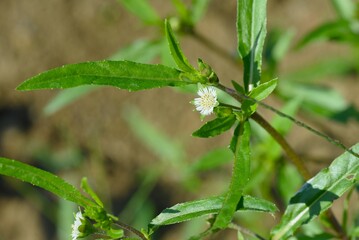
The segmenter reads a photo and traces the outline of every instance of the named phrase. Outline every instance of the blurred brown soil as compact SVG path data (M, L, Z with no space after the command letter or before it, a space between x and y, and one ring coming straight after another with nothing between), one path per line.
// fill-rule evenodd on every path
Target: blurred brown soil
M66 158L66 153L71 152L74 148L79 149L86 158L82 167L65 174L78 186L80 176L87 175L100 193L111 199L125 199L136 188L138 169L156 164L159 158L139 142L129 128L123 117L123 107L134 105L138 107L145 117L169 136L183 142L191 161L215 146L227 146L229 134L207 140L190 138L191 132L202 124L189 102L194 97L163 88L142 93L130 93L111 88L102 88L89 94L50 117L45 116L42 111L46 104L58 91L19 92L14 90L16 86L26 79L48 69L66 64L85 61L105 59L122 47L137 39L150 38L157 34L156 30L146 28L132 15L126 12L116 1L84 0L68 1L54 0L50 1L32 0L0 0L0 123L6 122L0 128L0 155L37 165L36 154L45 149ZM54 238L43 225L44 217L26 201L23 196L8 186L10 179L0 178L0 193L0 240L40 240ZM278 0L269 2L268 19L268 28L295 29L297 40L311 29L323 22L335 16L327 0ZM229 52L233 52L236 46L235 19L235 1L213 0L208 12L197 28L199 32ZM320 159L321 163L310 164L313 174L343 151L296 126L288 138L290 142L300 154L315 159ZM232 79L240 80L241 76L240 70L233 69L233 65L215 53L211 53L207 48L191 37L185 37L180 41L193 64L198 57L206 60L217 72L226 84ZM281 66L281 73L285 73L327 55L345 54L348 50L333 44L315 44L302 51L290 53ZM325 131L339 139L349 146L355 144L358 140L359 132L358 123L353 121L344 125L317 118L304 119L316 127ZM176 189L176 172L162 176L159 185L166 202L167 206L190 198L194 194ZM335 87L350 101L359 107L358 88L358 79L348 79L337 81L333 78L329 85ZM168 1L152 0L154 5L164 17L173 11ZM270 98L269 103L280 107L280 101ZM175 239L173 233L162 239ZM211 194L209 188L205 194ZM59 175L66 173L59 171Z

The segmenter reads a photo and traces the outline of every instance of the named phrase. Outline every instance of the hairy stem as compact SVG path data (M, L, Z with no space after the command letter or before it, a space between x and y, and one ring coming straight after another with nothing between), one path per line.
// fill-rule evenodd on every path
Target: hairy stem
M273 137L286 153L289 158L296 167L301 175L305 180L309 180L311 177L310 173L303 162L299 156L288 143L283 136L266 121L262 116L256 112L250 117L255 121L261 126ZM332 226L341 239L346 240L347 238L345 233L343 229L339 223L331 210L326 213L326 216L330 222ZM227 93L240 102L243 102L243 97L234 90L226 87L220 84L217 87ZM358 154L347 148L343 145L345 150L358 157ZM283 113L276 109L274 109L282 115L288 116ZM291 118L299 122L299 121L289 116ZM261 102L256 101L257 104ZM303 123L303 125L308 126ZM272 108L271 106L268 107Z
M143 233L132 227L126 224L122 223L118 221L117 222L113 224L118 227L128 231L136 235L142 240L148 240L148 239Z
M286 153L289 158L296 167L305 180L309 180L311 176L311 174L298 155L279 132L274 129L262 116L257 113L255 113L250 117L254 120L270 134L282 148Z
M272 127L262 116L255 112L251 117L251 118L255 121L267 131L281 146L295 166L296 166L298 170L305 180L309 179L311 175L306 167L303 162L293 149L279 132ZM242 102L242 97L238 95L238 93L234 90L226 87L220 84L219 83L218 88L219 88L227 93L233 97L240 102Z

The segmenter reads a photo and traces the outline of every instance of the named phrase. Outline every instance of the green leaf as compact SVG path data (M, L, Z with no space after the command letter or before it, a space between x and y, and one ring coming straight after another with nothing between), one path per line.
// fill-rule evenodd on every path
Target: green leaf
M196 71L195 70L189 63L186 57L185 57L175 36L169 22L166 18L165 23L165 28L167 40L168 44L169 44L170 52L173 58L177 65L182 71L191 73Z
M259 86L262 60L262 53L266 32L266 8L267 0L237 0L237 23L238 45L238 51L244 63L244 86L247 93L251 87Z
M234 153L236 152L236 149L239 138L241 127L239 126L243 123L240 122L236 127L233 133L233 136L230 143L229 149Z
M307 223L329 208L330 208L334 200L338 199L341 196L348 190L356 184L359 173L359 158L358 158L347 152L346 152L334 160L330 166L320 171L316 176L311 179L292 197L280 223L274 228L271 234L273 240L284 239L293 234L295 230L303 224ZM359 144L352 147L352 151L359 152Z
M357 41L358 38L356 33L352 32L349 22L342 20L338 20L340 21L326 23L318 27L309 33L300 40L296 47L297 48L301 48L309 44L317 41L332 40L347 42L350 42L355 44L359 43Z
M160 55L162 46L162 42L160 41L138 40L129 45L122 48L116 52L116 53L109 57L109 60L114 60L116 61L121 60L125 60L132 61L140 63L150 63L156 56Z
M345 110L349 106L344 98L338 91L325 87L312 84L308 84L297 82L291 82L283 81L278 88L283 95L287 97L294 97L302 99L304 103L303 107L310 110L313 109L314 113L325 115L330 115L336 112Z
M288 51L295 35L295 31L292 29L290 29L279 33L275 43L272 49L272 57L274 61L278 62L282 60Z
M331 0L333 6L337 13L339 17L346 20L350 20L354 18L355 18L356 10L357 8L353 0Z
M206 11L208 7L210 0L192 0L191 9L190 8L191 16L191 22L194 24L198 22L204 14Z
M103 208L104 206L104 205L100 199L97 195L89 185L86 177L84 177L83 179L82 177L81 184L81 188L96 202L99 206Z
M239 125L239 134L237 143L235 149L235 153L234 160L232 177L228 193L226 195L223 206L219 212L212 227L214 230L226 228L231 221L235 212L237 205L243 194L243 190L246 186L249 180L250 172L250 138L251 128L248 120Z
M284 164L280 166L279 165L278 183L278 188L279 192L283 199L285 204L287 204L292 196L293 196L298 188L303 184L303 180L297 169L292 165L286 164Z
M147 23L153 24L161 22L161 19L156 12L148 2L147 0L118 0L118 2L124 5L128 11L132 12L134 14L144 22Z
M185 151L179 143L175 141L158 129L141 114L138 109L133 106L125 109L123 115L130 128L137 137L152 151L158 156L162 159L173 163L177 163L185 158Z
M98 61L96 62L87 62L67 65L44 72L27 80L17 87L17 90L26 90L64 88L69 88L84 85L108 85L132 91L142 90L167 86L182 86L190 84L190 83L180 80L181 71L161 65L155 65L143 64L127 61Z
M255 100L260 101L264 99L270 95L273 92L277 85L277 79L272 79L274 80L269 81L258 86L251 90L248 96ZM246 116L248 117L253 114L256 110L258 104L252 100L248 99L245 99L242 103L241 107Z
M241 85L236 82L232 80L231 82L235 90L239 93L244 95L245 94L245 90L244 89Z
M226 197L220 196L210 198L188 202L177 204L171 207L164 210L157 216L151 221L150 226L155 226L168 225L182 222L190 220L194 218L211 214L216 214L222 209L225 198ZM261 199L249 196L242 196L235 206L235 211L255 211L273 213L277 211L276 206L272 203L268 201Z
M219 148L208 152L194 163L189 170L195 172L207 171L208 170L217 168L223 164L227 163L232 160L233 155L229 149L227 148Z
M83 196L76 188L57 176L45 171L31 166L17 161L4 158L0 158L0 174L18 179L44 189L64 199L75 203L80 206L85 207L98 207L95 203L89 199Z
M81 97L98 88L97 86L81 86L73 88L62 91L58 94L52 99L50 101L44 108L44 112L46 115L50 115L58 111L69 104L75 101Z
M264 83L263 83L256 87L250 92L249 97L256 99L258 101L260 101L266 98L273 92L277 85L278 81L278 79L276 78Z
M227 117L219 118L217 118L211 121L205 123L201 128L196 131L192 133L192 136L205 138L212 137L216 136L228 130L232 127L236 120L236 116L232 114Z
M148 63L152 61L156 56L160 54L162 46L161 47L162 42L156 41L138 40L129 45L121 49L109 58L111 60L128 60L137 62L142 63ZM98 88L99 87L93 86L81 86L75 88L67 89L63 90L52 99L45 107L44 112L46 115L50 115L60 110L69 104L75 101L81 97Z

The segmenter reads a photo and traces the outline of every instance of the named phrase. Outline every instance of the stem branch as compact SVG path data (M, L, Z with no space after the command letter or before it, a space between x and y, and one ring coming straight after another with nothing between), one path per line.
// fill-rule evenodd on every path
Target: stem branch
M139 237L140 237L141 240L148 240L148 239L143 233L132 227L126 224L122 223L118 221L113 224L118 227L128 231L131 232Z

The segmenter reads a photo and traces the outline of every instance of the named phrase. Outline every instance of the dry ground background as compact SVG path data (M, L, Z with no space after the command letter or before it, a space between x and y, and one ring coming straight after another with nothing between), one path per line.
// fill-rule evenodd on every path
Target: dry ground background
M139 142L130 130L123 117L122 108L131 105L137 106L146 118L170 136L183 142L191 161L214 146L226 146L229 135L207 140L190 138L190 133L201 125L198 115L188 103L194 97L165 89L152 90L144 93L130 93L110 88L103 88L93 92L50 117L45 116L42 112L45 105L58 91L16 92L15 87L25 79L48 69L66 64L107 58L119 49L135 40L155 36L157 31L146 28L132 15L128 13L114 0L49 0L0 0L0 155L26 162L51 170L51 165L39 160L48 157L59 164L65 159L85 159L81 166L57 171L61 175L78 186L80 176L87 175L100 193L108 198L118 210L139 184L136 175L140 166L156 165L157 157ZM7 178L0 178L0 240L32 240L55 239L54 227L39 209L30 192L35 191ZM268 19L268 28L294 28L298 39L315 26L335 16L328 0L269 0ZM212 0L207 13L198 26L198 31L229 52L233 51L236 45L235 20L235 1ZM330 160L342 151L301 129L295 128L288 139L300 154L325 161ZM209 62L223 80L240 79L240 72L234 69L228 61L209 51L197 41L188 36L181 40L185 52L193 63L199 57ZM347 49L334 44L315 44L302 51L290 53L281 66L282 74L321 57L347 54ZM180 201L191 199L200 193L189 193L176 188L176 172L162 176L153 198L158 199L159 207L165 207ZM349 146L358 142L359 130L357 121L350 121L346 126L317 118L310 118L308 122L340 139ZM358 79L334 79L327 79L326 84L335 87L359 108ZM171 13L170 1L152 0L153 4L163 17ZM175 239L175 234L165 233L162 239ZM313 173L323 165L311 164ZM271 100L271 104L280 105L279 101ZM201 194L205 195L210 191L207 187Z

